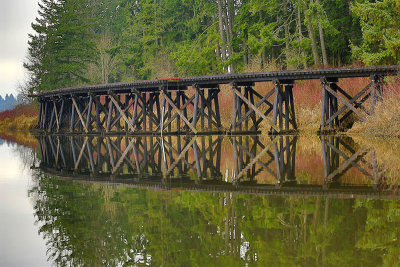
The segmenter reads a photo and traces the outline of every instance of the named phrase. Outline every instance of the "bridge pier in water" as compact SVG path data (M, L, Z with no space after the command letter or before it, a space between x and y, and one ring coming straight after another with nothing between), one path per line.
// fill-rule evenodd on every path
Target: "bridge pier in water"
M295 81L320 79L322 92L321 111L321 119L319 133L323 134L347 129L354 121L353 115L362 120L373 113L376 102L382 97L384 76L398 74L398 67L386 66L379 67L331 69L240 74L233 74L175 79L169 79L62 89L38 94L40 109L37 130L45 132L88 134L96 133L107 134L154 134L158 135L177 134L201 134L214 133L243 134L267 129L269 135L295 133L298 129L293 93ZM223 129L219 103L220 88L224 84L229 84L232 89L232 115L229 129ZM370 77L370 83L356 92L353 97L348 89L339 87L339 79L356 78L358 77ZM264 93L254 88L258 82L272 82L273 88Z

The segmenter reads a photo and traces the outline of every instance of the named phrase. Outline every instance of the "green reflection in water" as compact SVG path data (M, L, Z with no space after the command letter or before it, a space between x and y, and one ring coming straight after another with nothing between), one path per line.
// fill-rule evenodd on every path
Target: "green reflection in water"
M374 266L379 265L392 266L399 261L400 249L398 238L400 231L400 205L399 201L358 199L332 199L321 197L278 197L224 193L204 193L185 191L163 191L62 180L44 175L38 171L34 173L34 185L30 191L30 195L34 203L35 215L42 236L47 242L49 258L57 264L87 265L91 266L110 265L131 265L178 266L243 265L247 262L251 265L283 265L288 266L299 265Z

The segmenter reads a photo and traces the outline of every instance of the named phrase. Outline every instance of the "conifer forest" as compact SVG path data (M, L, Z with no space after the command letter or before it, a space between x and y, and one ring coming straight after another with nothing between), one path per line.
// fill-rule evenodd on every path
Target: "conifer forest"
M86 0L40 0L38 17L32 24L33 32L29 37L29 49L24 65L29 75L26 86L32 92L81 85L161 78L288 69L304 69L320 67L335 67L357 65L387 65L400 63L400 0L240 0Z

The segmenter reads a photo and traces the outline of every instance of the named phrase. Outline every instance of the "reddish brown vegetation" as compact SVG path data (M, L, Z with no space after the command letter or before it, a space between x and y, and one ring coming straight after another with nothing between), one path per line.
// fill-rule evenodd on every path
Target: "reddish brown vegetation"
M20 116L35 117L38 115L38 111L37 107L33 104L29 104L31 105L19 105L15 107L15 108L11 110L7 110L0 112L0 120L3 120L7 118L15 118Z

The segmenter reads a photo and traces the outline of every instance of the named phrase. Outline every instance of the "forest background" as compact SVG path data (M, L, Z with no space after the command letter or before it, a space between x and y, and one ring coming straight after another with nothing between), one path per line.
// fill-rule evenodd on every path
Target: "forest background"
M299 69L325 66L400 64L400 0L367 1L363 0L156 0L40 0L39 5L39 15L32 25L34 33L30 35L28 56L24 65L30 76L23 87L31 92L81 85L183 76L205 75L232 72L245 72L286 69Z

